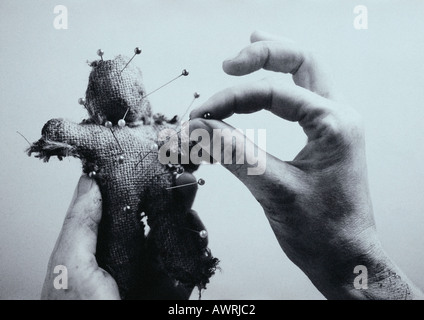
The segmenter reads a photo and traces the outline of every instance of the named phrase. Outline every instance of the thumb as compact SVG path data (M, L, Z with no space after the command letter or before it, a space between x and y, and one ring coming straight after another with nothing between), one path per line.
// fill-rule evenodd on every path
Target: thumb
M183 208L184 213L185 212L189 211L193 204L197 191L198 187L197 185L197 181L194 175L188 172L184 172L183 174L176 179L175 186L181 188L175 188L175 193L177 197Z
M98 226L101 220L102 208L102 202L100 190L96 182L92 179L85 175L82 175L74 192L74 195L66 215L65 219L59 239L61 248L66 247L67 249L78 248L85 251L85 252L95 254L97 239Z
M204 152L212 156L213 160L218 162L240 180L260 203L265 206L274 195L287 193L297 179L291 166L285 162L278 159L269 154L263 149L258 147L249 139L233 127L222 121L196 118L190 121L190 139L194 139ZM196 141L196 133L199 129L204 133L200 141Z

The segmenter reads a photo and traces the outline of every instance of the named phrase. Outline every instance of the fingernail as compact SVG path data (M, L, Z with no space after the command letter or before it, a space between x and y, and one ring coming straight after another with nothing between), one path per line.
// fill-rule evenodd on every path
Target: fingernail
M223 63L227 63L237 59L239 57L240 53L237 53L237 54L230 58L225 59L223 62Z
M86 175L82 175L78 183L77 192L77 196L80 196L89 192L93 185L93 180Z

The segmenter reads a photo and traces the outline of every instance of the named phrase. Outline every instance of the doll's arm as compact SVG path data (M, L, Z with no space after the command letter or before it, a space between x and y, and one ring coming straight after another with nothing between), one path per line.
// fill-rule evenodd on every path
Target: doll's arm
M81 158L83 151L85 148L85 143L83 138L86 128L82 125L61 119L50 119L44 126L41 132L42 136L39 140L33 143L27 150L28 156L35 152L35 156L47 162L51 156L57 156L60 161L63 157L70 156Z

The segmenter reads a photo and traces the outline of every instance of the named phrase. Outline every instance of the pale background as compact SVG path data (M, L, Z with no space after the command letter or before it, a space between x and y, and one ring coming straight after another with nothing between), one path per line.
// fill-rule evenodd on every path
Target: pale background
M314 48L331 68L335 79L347 99L365 117L369 174L377 225L382 242L388 253L420 288L424 287L424 213L423 126L424 112L424 1L237 1L231 0L198 1L171 0L163 1L22 1L0 0L0 58L1 118L0 223L0 299L38 299L44 277L46 265L80 174L81 166L77 159L52 160L48 165L23 153L28 144L15 131L20 132L31 141L38 140L43 123L51 118L62 117L78 121L85 117L85 111L76 101L84 94L90 69L85 61L97 59L96 49L103 48L106 60L120 54L132 55L134 47L141 46L144 52L133 61L143 70L147 89L153 89L179 74L186 67L191 74L149 97L155 110L170 115L181 114L190 103L194 90L202 93L196 106L215 92L228 86L263 78L268 73L262 72L239 78L230 77L221 71L222 60L235 54L248 43L250 33L257 29L290 37ZM193 207L201 216L210 233L210 248L221 261L222 272L218 272L203 295L203 299L323 299L321 295L302 272L288 260L279 247L259 205L244 186L220 166L203 166L195 175L207 181L200 189ZM305 137L297 124L285 122L266 112L253 115L236 116L228 121L238 128L267 128L267 151L290 161L305 143ZM358 31L353 28L353 7L360 4L368 5L370 29ZM58 3L68 7L68 30L57 30L53 28L54 8Z

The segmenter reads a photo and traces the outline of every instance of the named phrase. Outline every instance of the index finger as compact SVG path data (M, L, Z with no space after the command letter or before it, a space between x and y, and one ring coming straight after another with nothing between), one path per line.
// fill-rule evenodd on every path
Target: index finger
M335 94L334 86L330 76L316 56L307 49L291 40L286 38L273 36L262 32L254 32L251 36L251 44L243 49L235 58L230 59L223 61L223 68L226 73L237 76L245 75L261 69L284 73L289 73L293 76L293 80L297 85L328 98L334 98Z
M240 114L253 113L265 109L286 120L293 121L298 121L304 128L310 122L324 113L329 111L329 107L328 100L307 90L297 86L282 83L278 85L265 79L258 82L241 85L231 88L226 89L214 95L201 106L191 112L190 119L199 118L222 120L229 117L235 113Z

